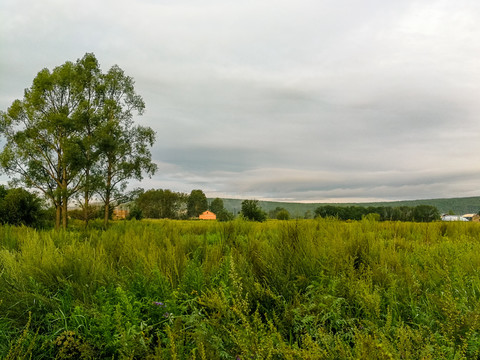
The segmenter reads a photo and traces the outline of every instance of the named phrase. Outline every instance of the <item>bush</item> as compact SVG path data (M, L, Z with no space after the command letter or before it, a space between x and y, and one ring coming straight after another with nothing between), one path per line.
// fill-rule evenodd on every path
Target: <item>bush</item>
M286 210L280 210L276 215L276 219L279 220L289 220L290 218L290 213Z
M2 185L2 191L0 191L0 196L3 196L0 200L0 222L4 224L18 225L35 226L41 220L42 212L42 201L37 195L29 192L21 188L8 189L7 191Z
M127 220L131 220L133 219L140 220L143 218L143 214L141 209L139 207L135 206L131 207L127 217Z
M258 200L244 200L242 203L242 208L241 212L244 218L248 220L262 222L266 220L267 219L267 215L258 205Z
M216 214L217 218L218 221L222 221L222 222L226 221L230 221L234 219L234 215L230 212L225 209L222 209Z

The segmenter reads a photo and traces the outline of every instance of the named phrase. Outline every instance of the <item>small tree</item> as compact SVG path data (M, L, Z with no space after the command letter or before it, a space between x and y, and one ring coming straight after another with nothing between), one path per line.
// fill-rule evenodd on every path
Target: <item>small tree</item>
M276 215L276 219L281 220L289 220L290 218L290 213L285 209L281 209Z
M275 209L270 211L269 214L269 218L274 219L284 220L288 220L290 218L290 214L285 208L281 207L276 207Z
M267 218L267 214L260 208L258 204L258 200L245 200L243 201L242 202L242 208L241 212L244 218L245 218L252 221L257 221L262 222L266 220Z
M127 219L130 220L134 219L139 220L143 219L143 214L141 209L140 209L135 205L134 205L130 207Z
M223 200L217 197L211 202L210 206L210 210L217 215L217 219L219 214L223 209L224 211L224 204Z
M223 208L223 209L216 214L216 216L217 220L221 222L230 221L234 219L234 217L233 213L232 213L227 210Z

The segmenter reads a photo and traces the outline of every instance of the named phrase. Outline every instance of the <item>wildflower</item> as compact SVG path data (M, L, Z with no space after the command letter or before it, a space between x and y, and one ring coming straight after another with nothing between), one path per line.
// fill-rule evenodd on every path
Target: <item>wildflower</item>
M152 303L157 306L163 307L166 305L162 302L158 302L156 301Z

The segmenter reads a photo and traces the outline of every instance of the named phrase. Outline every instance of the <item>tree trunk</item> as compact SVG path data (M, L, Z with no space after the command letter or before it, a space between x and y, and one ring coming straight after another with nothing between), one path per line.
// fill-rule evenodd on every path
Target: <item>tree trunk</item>
M68 200L65 196L62 205L62 227L63 229L67 229L68 222L68 218L67 207L68 207L67 202Z
M110 206L111 184L112 180L112 170L111 161L109 160L107 171L106 192L105 191L104 218L104 226L106 229L108 225Z
M84 212L85 228L87 228L89 223L90 211L89 206L90 186L90 180L91 158L91 153L90 149L91 143L91 132L90 121L87 124L87 136L88 140L87 143L87 147L85 155L87 163L85 171L85 180L84 203Z
M109 203L109 199L107 200L106 198L104 209L105 210L104 215L104 227L107 228L109 219L109 207L110 207ZM107 196L108 198L108 195Z
M89 171L87 168L85 180L86 182L86 186L84 194L84 212L85 228L87 228L89 223L90 212L89 205L89 195L90 197L89 188Z
M89 202L88 195L89 197L88 191L85 191L85 199L84 208L84 212L85 228L87 228L89 223L89 218L90 214L89 209Z
M66 171L64 168L63 172L62 187L62 226L64 230L67 229L68 221L68 187L66 177Z
M61 217L61 204L57 203L56 205L55 203L56 213L55 226L55 230L59 230L60 229Z

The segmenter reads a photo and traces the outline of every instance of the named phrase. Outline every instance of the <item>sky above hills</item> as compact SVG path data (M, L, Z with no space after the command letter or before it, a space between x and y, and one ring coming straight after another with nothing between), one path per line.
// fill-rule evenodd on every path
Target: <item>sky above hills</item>
M1 0L0 8L0 109L4 110L29 87L38 71L81 58L87 52L94 52L104 71L116 63L136 80L136 90L145 100L146 112L135 120L157 131L157 141L151 153L159 168L157 175L131 186L188 192L200 188L209 196L298 201L328 201L339 202L480 196L480 65L480 1L348 0L208 0L202 1L128 0Z

